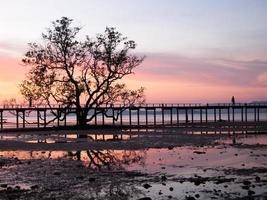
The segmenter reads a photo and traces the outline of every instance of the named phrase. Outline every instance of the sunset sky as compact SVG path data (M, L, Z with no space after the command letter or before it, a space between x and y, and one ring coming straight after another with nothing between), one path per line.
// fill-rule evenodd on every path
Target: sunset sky
M87 35L93 36L97 33L103 32L106 26L112 26L129 38L135 40L138 45L135 53L139 55L145 55L146 59L140 67L126 81L132 89L143 85L146 89L147 102L163 103L206 102L229 102L232 96L236 97L236 102L247 102L257 100L267 100L267 0L188 0L184 1L180 0L83 0L0 0L0 101L10 98L21 99L18 90L18 85L25 77L25 70L20 61L26 51L28 42L41 42L41 34L50 26L51 22L64 16L74 19L74 24L83 27L80 37Z

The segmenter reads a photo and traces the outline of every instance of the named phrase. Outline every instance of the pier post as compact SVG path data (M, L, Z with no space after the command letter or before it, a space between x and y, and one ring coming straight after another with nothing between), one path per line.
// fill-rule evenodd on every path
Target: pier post
M219 108L219 120L221 123L222 119L221 112L221 108Z
M112 123L113 127L115 124L114 113L115 115L114 111L114 107L112 107Z
M247 113L248 115L247 110L247 105L245 103L245 122L247 122Z
M37 113L37 127L40 128L40 112L38 108Z
M104 108L102 110L102 125L105 125L105 121Z
M235 110L233 106L232 109L232 122L235 122Z
M257 116L256 107L254 107L254 119L255 123L257 120Z
M66 128L67 124L67 110L68 109L64 108L64 125Z
M171 127L173 124L173 112L172 108L174 107L171 107L170 110L170 115Z
M46 117L46 109L44 109L44 128L46 128L46 120L47 122Z
M130 127L132 125L132 121L131 112L131 108L129 108L129 121Z
M19 112L20 111L16 110L16 127L19 128Z
M1 123L0 127L2 131L3 128L3 111L1 109L0 114L0 125Z
M178 107L176 108L177 114L177 123L179 126L179 108Z
M200 123L202 124L203 119L202 118L202 108L200 108Z
M191 123L195 122L194 121L194 109L192 107L191 112Z
M94 111L94 115L95 127L97 124L97 108L95 108Z
M162 104L162 125L164 125L164 109Z
M123 110L121 108L120 113L120 124L122 127L123 123Z
M244 113L243 106L241 109L241 120L243 123L244 119L244 115L243 117Z
M260 119L260 108L258 106L257 111L257 120L259 123Z
M185 110L185 122L188 123L188 111L186 107Z
M156 126L156 108L154 108L153 112L154 110L154 126Z
M214 108L214 122L218 121L217 120L217 117L216 108Z
M230 108L228 106L227 110L228 122L230 122Z
M25 110L22 110L22 116L23 122L22 125L23 123L23 128L25 128Z
M137 108L137 125L140 126L140 110L141 109Z
M208 108L206 106L205 113L205 118L207 124L208 122Z
M60 110L59 109L61 108L58 108L57 111L57 127L61 126L60 125ZM76 123L78 126L78 121Z
M148 112L146 107L145 109L146 121L146 127L148 124Z

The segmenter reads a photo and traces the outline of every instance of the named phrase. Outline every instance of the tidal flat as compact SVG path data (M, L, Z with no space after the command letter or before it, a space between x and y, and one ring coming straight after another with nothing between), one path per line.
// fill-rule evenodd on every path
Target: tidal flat
M108 130L89 132L84 131L70 132L66 131L31 133L1 133L0 142L0 199L81 199L100 200L104 199L121 200L177 199L181 200L208 199L267 199L267 134L226 133L214 133L202 134L197 132L181 133L174 129L165 130L132 130L124 131Z

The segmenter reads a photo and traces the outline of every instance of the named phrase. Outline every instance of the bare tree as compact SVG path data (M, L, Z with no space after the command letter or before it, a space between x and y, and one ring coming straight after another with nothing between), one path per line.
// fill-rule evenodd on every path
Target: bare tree
M27 66L31 67L26 78L20 86L22 95L27 99L31 99L36 103L44 104L51 107L55 103L66 108L75 108L77 121L78 125L86 125L88 121L92 120L95 114L88 116L90 109L97 108L104 105L113 105L118 103L127 106L137 103L144 103L144 88L142 87L136 90L129 90L122 81L122 78L133 73L133 69L142 63L144 58L130 54L130 51L136 48L136 43L123 36L113 28L107 28L103 34L98 34L95 39L91 38L88 35L84 41L78 41L77 36L81 28L72 26L72 19L65 17L60 18L62 19L52 22L52 27L48 29L46 33L42 34L43 44L29 43L29 49L22 61ZM102 109L101 112L107 115L107 110ZM53 113L55 116L54 120L59 117L57 113Z

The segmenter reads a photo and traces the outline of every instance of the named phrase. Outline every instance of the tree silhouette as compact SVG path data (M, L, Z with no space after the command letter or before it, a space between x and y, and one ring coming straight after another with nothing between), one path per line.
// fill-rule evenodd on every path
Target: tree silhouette
M86 125L88 121L92 120L97 112L88 117L90 109L99 107L102 105L113 105L117 103L121 104L122 106L131 105L144 102L144 88L142 87L136 90L129 90L121 79L128 75L133 73L133 69L142 63L144 58L130 54L131 50L135 49L137 43L124 37L114 28L107 27L103 34L98 34L94 40L88 36L84 41L79 41L77 36L81 29L80 27L72 27L73 20L63 16L61 19L52 22L52 27L47 30L47 32L42 34L43 44L29 43L29 49L22 61L27 66L31 67L25 79L20 86L22 95L27 99L32 99L35 103L44 104L52 108L52 104L57 104L66 108L75 108L77 121L78 125ZM58 118L58 113L51 112L55 115L54 120ZM108 109L99 111L107 113Z

